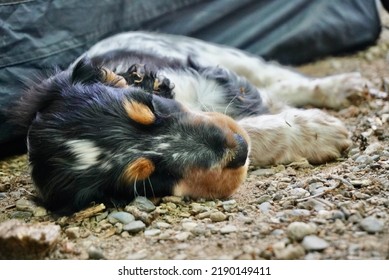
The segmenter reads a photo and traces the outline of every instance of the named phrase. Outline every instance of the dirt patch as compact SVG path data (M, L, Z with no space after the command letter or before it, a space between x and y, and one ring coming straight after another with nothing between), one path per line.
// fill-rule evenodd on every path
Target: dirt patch
M42 208L31 202L31 197L36 194L28 173L27 156L14 157L0 162L0 223L15 218L33 226L37 223L46 225L55 224L61 226L57 245L44 257L50 259L270 259L389 259L389 102L384 99L368 97L360 104L338 111L327 111L345 122L352 135L353 145L347 156L333 163L317 166L280 166L251 170L246 181L240 189L229 201L195 201L172 197L164 198L155 209L149 201L140 199L136 204L119 209L99 207L94 213L87 213L79 219L70 219L63 217L52 217ZM358 70L379 89L388 92L389 82L388 56L389 42L389 32L385 29L376 45L363 52L350 56L329 58L298 68L304 73L314 76L321 76Z

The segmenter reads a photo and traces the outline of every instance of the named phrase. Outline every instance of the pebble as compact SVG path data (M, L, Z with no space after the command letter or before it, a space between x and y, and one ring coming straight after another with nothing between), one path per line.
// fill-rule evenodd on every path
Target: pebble
M61 232L60 226L52 224L42 223L25 223L19 220L11 219L0 223L0 260L9 259L21 259L25 260L30 259L43 259L53 250L60 240Z
M262 203L257 207L262 211L260 212L267 213L268 213L272 207L271 203L267 201Z
M232 200L223 201L222 204L224 210L228 212L229 212L237 206L236 201L232 199Z
M356 164L357 163L366 164L373 162L373 160L370 156L366 155L361 155L359 156L355 159Z
M187 231L191 231L192 230L198 226L198 224L194 222L183 222L182 224L182 228Z
M308 188L310 193L315 193L317 189L324 187L324 184L321 182L314 182L310 184Z
M384 222L377 219L371 216L366 218L365 218L360 221L360 227L365 231L369 233L377 233L383 231L384 227Z
M295 217L310 216L311 214L312 213L308 210L304 209L288 209L277 213L277 216L280 217L288 217L286 218Z
M314 224L309 224L302 222L293 222L287 226L287 234L290 239L293 240L301 241L305 236L310 235L315 233L317 228Z
M33 211L33 216L36 217L42 217L47 215L47 210L45 208L38 206L34 208Z
M368 155L374 154L383 150L383 147L381 143L377 142L373 143L366 147L365 151L363 152Z
M131 233L136 233L141 231L145 229L146 225L141 221L137 220L124 225L123 228L123 230Z
M371 181L366 179L364 180L351 180L350 183L355 187L366 187L370 185L371 183Z
M220 233L223 234L227 234L232 233L237 231L237 227L233 225L227 225L225 226L220 229Z
M269 195L264 195L260 197L256 200L256 203L260 204L267 201L271 200L271 196Z
M3 192L0 192L0 200L6 198L7 196L7 194Z
M162 198L162 201L166 203L169 202L177 204L182 204L183 202L183 198L179 196L167 196Z
M301 259L305 256L305 252L304 248L300 245L293 245L291 244L286 247L287 248L280 249L275 251L275 256L277 259L286 260L292 260Z
M258 169L256 170L251 172L250 174L252 175L259 176L263 176L268 177L273 175L277 172L273 169Z
M164 222L157 222L156 225L157 228L162 229L166 229L171 227L171 224Z
M67 228L65 231L66 236L70 239L76 239L80 237L80 228L78 227L69 227L71 228Z
M329 243L323 239L315 235L307 235L309 236L305 236L302 242L303 243L301 243L305 250L310 251L320 251L326 249L329 245Z
M306 197L310 195L308 191L302 188L294 188L289 191L289 195L294 197L297 198L302 198Z
M24 198L23 198L16 201L16 209L20 211L22 211L33 212L36 207L37 207L34 202L31 201Z
M174 238L179 241L184 241L188 239L192 234L189 232L181 232L177 234L176 234Z
M121 211L119 212L114 212L109 214L108 216L108 220L111 224L115 224L118 222L122 223L123 224L128 224L131 222L135 221L135 217L131 214L126 212Z
M223 221L227 219L227 215L226 215L223 213L219 211L215 212L212 212L209 216L213 223L214 222L219 222Z
M284 234L284 230L280 229L276 229L272 231L271 234L271 235L276 236L280 236Z
M190 212L195 215L200 213L205 212L209 210L208 208L198 203L193 203L190 206L191 208Z
M142 196L139 196L135 198L135 200L131 203L135 206L141 211L149 213L155 210L156 208L154 204L148 199L147 198Z
M92 246L89 247L87 251L89 259L97 260L101 259L105 259L105 257L102 250L92 245Z
M105 217L106 219L108 215L108 211L106 211L96 216L96 221L99 222L105 219Z
M31 212L23 211L16 211L12 213L11 212L10 218L13 219L27 219L31 217L32 217L33 214Z
M159 235L161 232L161 230L159 229L147 229L149 230L145 230L144 233L145 236L150 237Z

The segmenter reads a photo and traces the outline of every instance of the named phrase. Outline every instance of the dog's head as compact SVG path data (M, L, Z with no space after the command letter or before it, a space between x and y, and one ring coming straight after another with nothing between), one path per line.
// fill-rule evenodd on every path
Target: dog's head
M91 65L88 61L82 60L73 68L56 74L30 88L18 106L19 114L28 126L28 148L33 180L47 208L53 211L68 213L82 209L92 202L111 202L116 205L128 203L137 195L152 197L171 195L211 198L222 198L230 196L244 180L247 171L248 161L249 139L245 131L230 118L222 114L193 112L174 100L151 94L138 87L128 86L123 78L105 69Z

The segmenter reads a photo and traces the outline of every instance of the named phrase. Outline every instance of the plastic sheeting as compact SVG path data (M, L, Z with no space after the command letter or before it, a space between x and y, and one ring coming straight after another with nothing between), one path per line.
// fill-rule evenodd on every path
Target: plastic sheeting
M7 122L7 113L3 110L11 108L11 103L19 97L23 89L26 78L33 76L39 71L46 71L58 66L63 68L98 40L119 32L133 30L145 30L187 35L240 48L270 60L276 60L285 64L301 64L327 55L359 49L375 42L380 32L380 23L374 0L226 0L207 1L203 0L98 0L56 0L14 1L0 0L0 156L15 149L15 139L21 136L14 127Z

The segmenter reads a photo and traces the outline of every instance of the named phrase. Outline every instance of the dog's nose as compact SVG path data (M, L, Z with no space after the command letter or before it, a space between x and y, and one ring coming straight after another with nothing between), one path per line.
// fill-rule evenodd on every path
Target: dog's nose
M238 134L234 134L234 138L237 144L233 151L233 155L232 160L228 163L226 167L229 168L238 168L244 165L245 165L248 155L248 144L244 138L240 135Z

